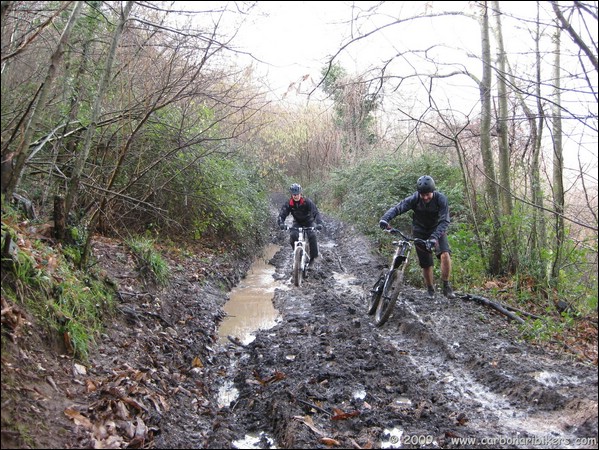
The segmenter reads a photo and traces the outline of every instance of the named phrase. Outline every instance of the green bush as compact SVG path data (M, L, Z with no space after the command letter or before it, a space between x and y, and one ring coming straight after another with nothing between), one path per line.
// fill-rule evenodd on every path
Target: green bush
M374 236L378 234L378 221L385 212L404 198L415 192L417 179L424 174L429 174L434 178L438 189L448 196L452 222L464 221L464 215L461 181L459 170L443 161L438 161L431 155L413 159L372 159L364 161L359 165L342 169L333 173L330 179L323 188L326 192L325 208L338 212L339 218L356 224L361 231L368 235ZM409 232L411 225L411 215L409 213L394 219L393 225Z
M251 242L252 246L263 244L264 236L264 224L269 216L269 206L266 187L254 163L237 157L208 156L198 161L195 170L179 174L172 182L177 195L161 198L162 206L168 210L170 218L177 222L191 239L218 242L228 241L232 247L245 246ZM181 154L182 164L191 156Z

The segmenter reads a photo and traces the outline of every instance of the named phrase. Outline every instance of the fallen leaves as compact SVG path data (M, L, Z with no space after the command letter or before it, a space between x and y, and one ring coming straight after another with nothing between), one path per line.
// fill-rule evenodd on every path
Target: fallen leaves
M203 368L204 366L204 365L200 357L199 356L195 356L192 362L192 367L197 368Z
M153 441L153 429L146 423L170 408L166 397L160 388L151 383L146 372L128 367L123 370L113 372L111 376L103 380L85 379L86 391L97 398L85 411L80 411L73 407L66 408L63 413L76 424L88 431L94 448L141 448L148 442Z
M347 413L338 408L333 408L333 415L330 420L346 420L350 418L356 417L360 415L360 411L355 411L349 412Z
M13 343L18 336L21 328L25 322L25 315L21 310L3 297L1 299L1 323L3 327L3 334L5 326L9 331L8 334Z
M331 446L339 446L342 444L337 440L332 438L322 437L320 440L320 442L326 445Z
M314 424L313 418L308 415L304 416L294 416L293 419L302 423L306 426L319 437L319 442L325 445L339 447L343 446L342 442L332 437L328 436L326 432ZM333 408L334 413L330 420L341 420L345 418L354 417L360 414L359 412L345 413L337 408ZM350 440L355 448L372 448L372 443L366 443L365 446L359 446L355 440L350 438ZM334 418L338 416L338 419Z
M76 425L80 425L89 430L91 430L92 426L92 422L88 418L84 416L78 411L71 407L64 410L64 414L72 420Z
M255 370L254 375L254 376L258 382L262 385L266 385L273 382L282 380L286 378L286 376L283 372L277 371L271 376L266 378L262 378L260 374L256 371Z

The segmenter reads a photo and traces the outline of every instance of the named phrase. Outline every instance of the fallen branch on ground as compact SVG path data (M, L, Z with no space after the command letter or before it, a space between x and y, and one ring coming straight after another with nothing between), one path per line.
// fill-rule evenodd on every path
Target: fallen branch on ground
M543 318L539 316L533 314L526 311L521 310L517 308L509 306L505 306L506 309L512 311L517 312L528 317L530 317L534 319L543 320Z
M508 317L508 318L516 321L521 324L525 323L524 319L509 311L504 307L500 304L496 302L480 296L468 294L460 296L463 300L474 301L494 309Z

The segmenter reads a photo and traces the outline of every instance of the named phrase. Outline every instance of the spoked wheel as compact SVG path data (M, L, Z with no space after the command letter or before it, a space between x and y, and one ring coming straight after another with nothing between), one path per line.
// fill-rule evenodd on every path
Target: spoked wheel
M403 273L395 268L389 274L378 304L375 315L375 324L380 327L388 320L392 313L399 295L403 278Z
M303 280L304 274L302 266L304 251L301 247L297 247L294 252L293 275L293 282L295 286L300 287Z
M379 278L374 285L370 290L368 294L368 304L367 309L368 315L374 314L376 310L380 300L383 289L385 278L384 272Z

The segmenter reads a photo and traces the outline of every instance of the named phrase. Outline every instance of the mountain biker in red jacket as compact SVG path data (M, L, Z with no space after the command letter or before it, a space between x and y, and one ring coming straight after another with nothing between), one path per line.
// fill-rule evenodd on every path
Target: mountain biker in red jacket
M293 227L312 227L316 222L316 229L321 230L323 226L323 222L318 209L314 202L308 198L303 196L303 192L302 188L299 184L295 183L291 185L289 190L291 195L290 199L281 208L278 218L278 224L281 230L286 229L285 222L288 215L291 214L294 220ZM307 233L310 250L310 261L309 266L313 266L314 261L318 256L318 249L316 233L312 230L308 230ZM293 250L295 247L295 242L299 239L299 234L297 230L290 230L290 243Z
M389 221L395 217L411 210L413 211L412 229L413 237L428 240L441 262L441 276L443 283L443 294L452 300L455 296L449 280L451 273L451 252L446 234L450 221L447 196L436 190L435 183L432 177L425 175L417 179L417 191L390 209L380 218L379 225L384 230L390 228ZM433 299L435 291L433 283L433 258L432 254L416 246L417 253L424 280L427 287L429 297Z

